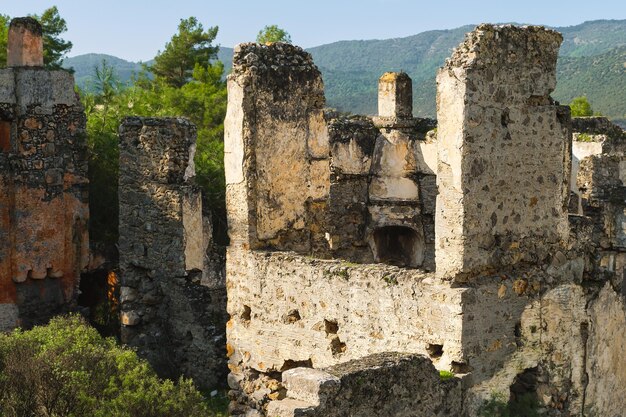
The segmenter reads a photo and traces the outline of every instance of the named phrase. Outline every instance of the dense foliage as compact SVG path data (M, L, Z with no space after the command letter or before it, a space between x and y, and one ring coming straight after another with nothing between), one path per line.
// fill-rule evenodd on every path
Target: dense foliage
M10 21L10 17L7 15L0 14L0 68L6 67L7 57L8 30Z
M66 318L55 318L46 326L40 326L28 331L16 330L10 334L0 334L0 415L7 417L81 417L85 416L136 417L165 417L210 416L203 398L190 380L180 379L177 383L167 380L160 380L144 360L139 359L134 351L117 346L114 339L104 339L78 316L73 316Z
M47 9L40 15L32 15L32 17L38 20L42 27L44 47L44 63L47 68L52 69L57 69L61 68L63 58L72 48L72 43L61 38L60 35L67 31L66 21L60 17L57 7L54 6ZM8 28L11 18L5 15L0 15L0 68L6 66L6 56Z
M268 25L263 28L258 34L256 40L259 43L263 43L263 44L279 42L291 43L291 37L288 32L280 28L276 25Z
M212 213L218 240L225 237L225 184L223 164L223 124L226 108L226 89L223 77L223 65L217 61L211 61L217 48L210 44L218 29L213 27L207 32L203 32L202 25L193 18L180 21L179 31L168 44L164 52L155 57L155 65L150 67L154 75L147 70L137 75L133 83L124 85L119 81L113 68L105 60L96 68L93 81L87 85L82 97L88 118L88 140L91 156L89 172L90 188L91 231L93 239L114 243L117 238L117 228L118 128L124 116L132 115L145 116L186 116L198 127L196 158L196 180L202 189L206 204ZM169 58L165 59L165 54L182 58L174 63ZM195 46L189 43L190 36L196 41Z

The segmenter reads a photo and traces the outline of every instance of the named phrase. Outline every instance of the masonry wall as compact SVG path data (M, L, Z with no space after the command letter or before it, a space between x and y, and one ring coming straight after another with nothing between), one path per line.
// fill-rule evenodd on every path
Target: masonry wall
M392 351L430 354L439 368L448 369L454 361L462 361L460 338L462 329L461 303L465 290L452 288L446 284L438 282L433 274L381 264L358 265L334 260L320 260L288 253L247 251L230 247L228 254L228 311L231 317L227 327L230 380L233 393L241 404L261 410L271 398L270 386L276 386L276 375L295 366L323 368L371 354Z
M195 153L196 127L186 119L162 118L125 118L120 128L120 173L119 192L120 210L119 243L121 284L120 299L121 305L122 341L138 349L139 354L145 357L161 375L172 378L182 375L192 377L199 386L206 388L216 386L224 375L223 350L224 300L222 291L202 285L206 274L205 259L210 239L210 231L202 213L202 202L200 192L194 182L195 170L193 159Z
M0 71L0 242L0 330L7 330L19 325L27 327L44 322L54 314L65 311L75 303L81 271L87 266L89 260L88 223L87 164L84 111L74 90L74 80L70 73L63 71L51 71L35 66L41 64L37 58L14 48L21 45L18 35L27 37L29 42L41 41L40 28L35 20L26 18L14 20L11 25L10 36L14 59L9 62L10 67ZM34 54L41 50L34 47Z
M436 227L437 273L452 279L465 279L489 269L524 262L541 262L549 252L563 247L568 235L567 216L570 142L568 110L555 105L549 95L556 85L556 57L562 37L558 33L539 27L520 28L511 26L480 25L470 33L438 73L438 151L439 155Z

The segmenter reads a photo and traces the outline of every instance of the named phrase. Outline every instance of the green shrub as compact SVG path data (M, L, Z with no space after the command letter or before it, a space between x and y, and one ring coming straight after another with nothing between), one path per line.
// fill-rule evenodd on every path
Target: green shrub
M489 400L485 401L478 411L478 415L481 417L511 417L509 410L508 404L504 395L500 393L493 393Z
M28 331L16 330L10 334L0 335L0 415L7 417L39 416L44 417L80 417L84 416L105 417L157 417L210 416L203 397L195 388L191 380L181 379L176 383L169 380L160 380L146 362L138 358L134 351L117 346L113 338L104 339L78 315L64 318L55 318L46 326L40 326Z

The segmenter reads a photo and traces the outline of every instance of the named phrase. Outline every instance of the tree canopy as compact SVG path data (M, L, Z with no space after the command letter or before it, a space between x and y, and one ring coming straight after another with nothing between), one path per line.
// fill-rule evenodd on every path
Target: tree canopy
M280 42L291 43L291 37L288 32L280 28L276 25L268 25L263 28L258 34L256 40L259 43L264 43L262 44Z
M118 346L114 339L104 339L82 319L76 316L53 318L47 326L38 326L29 331L16 330L9 334L0 334L0 415L7 417L32 416L37 417L62 416L72 417L87 416L180 417L207 417L216 415L207 409L202 396L191 380L181 378L176 384L170 380L160 380L145 360L140 359L133 350Z
M8 28L10 21L10 17L7 15L0 14L0 68L6 67L7 57Z
M67 30L66 20L60 17L57 7L54 6L44 11L41 16L36 15L32 16L39 21L42 26L44 49L44 65L50 69L60 69L63 58L71 49L73 45L72 42L63 39L59 36Z
M182 19L178 27L178 31L166 45L164 50L155 57L155 63L150 67L150 71L156 76L162 78L168 85L179 88L191 80L196 63L207 68L211 59L215 58L219 48L212 45L218 31L218 26L210 27L205 31L201 23L194 16L187 19Z
M225 183L223 163L223 122L226 110L226 87L223 77L224 67L220 61L211 62L210 58L215 57L219 47L210 45L219 29L214 27L205 32L198 20L193 17L182 21L179 30L155 60L156 64L137 75L131 85L125 86L119 82L113 69L105 62L95 69L95 81L88 93L82 92L88 120L87 127L90 151L90 187L91 235L95 240L115 242L117 238L118 127L123 117L129 115L157 117L162 116L185 116L197 125L196 181L202 189L206 205L213 215L214 229L218 243L224 243L226 233L225 212Z

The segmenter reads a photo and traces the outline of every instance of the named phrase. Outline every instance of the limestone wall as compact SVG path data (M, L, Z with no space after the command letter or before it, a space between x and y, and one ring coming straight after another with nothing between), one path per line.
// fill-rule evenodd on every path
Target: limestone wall
M541 262L548 252L562 246L568 237L567 214L570 145L569 116L565 109L555 105L549 95L556 85L556 57L562 37L558 33L539 27L526 27L481 25L469 34L438 74L438 127L439 163L437 177L439 192L437 200L436 230L437 272L443 277L462 279L490 268L525 262Z
M393 351L431 354L439 369L449 369L452 361L463 362L461 349L462 299L465 290L452 288L435 280L434 274L379 264L360 265L330 260L318 260L289 253L248 251L231 247L228 253L228 311L231 317L227 327L232 387L242 399L258 406L268 401L266 385L258 381L261 375L270 375L304 364L311 367L322 368L375 353Z
M28 326L46 321L50 316L64 310L74 302L81 272L89 262L87 164L84 110L74 90L74 80L70 73L63 71L49 71L37 66L41 57L29 56L42 51L36 48L23 53L15 48L21 45L19 35L28 37L28 42L41 42L41 29L33 19L16 19L11 26L11 42L14 60L9 62L10 67L0 71L0 243L0 304L5 314L0 329L5 330L19 325Z
M309 57L296 47L244 45L237 49L227 118L228 212L232 242L227 255L229 383L232 415L260 416L333 415L436 415L485 416L485 406L524 407L542 415L609 415L622 406L619 371L609 374L617 365L622 338L607 339L602 324L617 333L625 318L623 299L626 262L624 223L626 148L623 134L604 120L574 121L576 138L601 138L588 149L576 144L577 165L571 170L571 124L569 112L549 98L555 84L556 57L562 36L545 28L479 25L456 50L438 74L438 137L429 121L411 118L407 88L411 80L401 74L385 74L379 82L381 113L378 117L342 116L318 108L321 80ZM431 366L454 373L453 389L445 391ZM574 180L579 198L576 213L568 218L569 182ZM392 352L404 352L406 358L420 354L418 375ZM436 409L420 407L406 396L423 404L437 404ZM421 259L394 255L420 253ZM276 157L278 145L287 151ZM399 384L393 373L405 375Z
M328 240L330 249L335 256L354 261L367 262L373 262L373 255L367 240L368 208L368 189L370 172L376 139L380 132L368 118L353 118L347 119L338 117L330 120L328 125L331 161L330 168L328 210L326 217L326 223L329 236Z
M193 378L198 385L205 388L215 386L223 375L223 292L218 289L212 290L202 285L209 236L205 235L205 222L202 216L202 202L199 190L194 183L195 172L193 159L195 153L196 127L186 119L162 119L133 117L124 119L120 129L120 174L119 191L120 213L119 238L121 289L120 300L121 304L122 342L137 348L141 355L147 358L161 375L174 378L182 374Z

